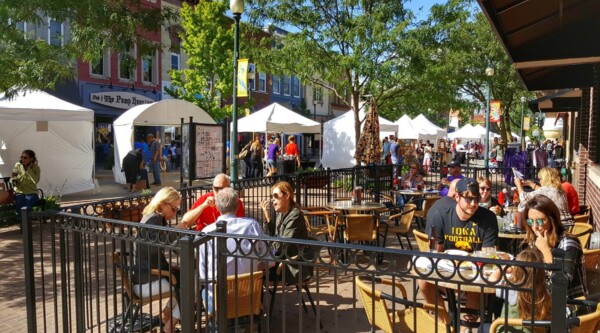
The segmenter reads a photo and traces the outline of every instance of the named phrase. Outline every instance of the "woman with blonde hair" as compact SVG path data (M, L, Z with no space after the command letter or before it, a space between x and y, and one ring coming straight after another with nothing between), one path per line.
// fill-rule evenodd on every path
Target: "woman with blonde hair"
M250 151L251 159L250 157L251 169L251 174L252 178L262 177L263 172L263 168L264 148L260 141L260 135L255 135L251 146L250 147Z
M179 295L179 287L171 284L168 278L149 274L154 269L162 270L169 272L175 276L175 280L179 282L178 270L173 270L166 258L162 247L139 243L136 243L134 250L134 268L132 277L133 287L133 292L139 297L149 297L162 293L169 293L175 296L164 308L162 322L164 326L164 332L170 333L174 331L174 326L179 322L180 314L178 303ZM172 187L166 187L158 191L149 204L144 208L143 213L142 224L157 226L168 226L168 221L172 219L176 216L180 206L181 197L178 191ZM158 230L149 228L142 228L139 231L141 238L160 243ZM175 228L184 228L182 223Z
M532 181L515 178L515 183L519 196L518 212L523 212L528 201L537 195L540 194L547 196L556 204L559 210L562 223L568 223L572 222L572 217L570 213L565 193L561 185L561 180L560 175L557 170L553 168L546 167L541 169L538 174L541 186ZM529 185L535 191L525 192L522 185Z

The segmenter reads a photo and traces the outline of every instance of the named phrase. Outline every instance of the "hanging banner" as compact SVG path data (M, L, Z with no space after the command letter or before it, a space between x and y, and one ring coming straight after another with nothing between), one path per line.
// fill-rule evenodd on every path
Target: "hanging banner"
M531 118L529 116L525 116L523 120L523 130L526 131L530 129L530 124Z
M238 71L237 75L238 79L237 86L237 96L240 97L248 97L247 72L248 74L248 59L239 59L238 62Z
M491 101L490 102L490 122L496 122L494 123L500 122L501 114L501 102L497 100L493 100Z

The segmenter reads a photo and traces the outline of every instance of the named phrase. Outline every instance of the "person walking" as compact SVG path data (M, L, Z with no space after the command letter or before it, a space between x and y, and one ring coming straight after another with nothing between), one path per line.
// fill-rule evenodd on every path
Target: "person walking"
M160 144L155 138L153 134L148 134L147 137L150 153L150 163L153 175L154 181L151 185L161 186L161 167L160 169L161 149Z

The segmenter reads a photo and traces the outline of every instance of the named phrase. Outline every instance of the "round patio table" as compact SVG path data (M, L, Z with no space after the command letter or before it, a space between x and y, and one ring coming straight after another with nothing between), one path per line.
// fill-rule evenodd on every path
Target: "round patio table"
M340 201L333 201L328 203L326 207L336 210L340 210L346 214L349 212L371 212L378 211L381 209L386 207L384 204L375 202L363 202L360 204L355 203L350 200L344 200Z

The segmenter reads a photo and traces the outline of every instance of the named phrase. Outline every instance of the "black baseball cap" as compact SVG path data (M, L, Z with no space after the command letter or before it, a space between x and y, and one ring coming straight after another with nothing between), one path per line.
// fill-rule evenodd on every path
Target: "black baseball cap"
M456 191L457 193L461 193L467 191L469 191L478 195L479 195L479 186L477 182L474 179L470 178L462 178L457 182L456 187Z
M460 164L458 162L454 161L450 162L447 166L449 168L458 167L456 166L460 167Z

